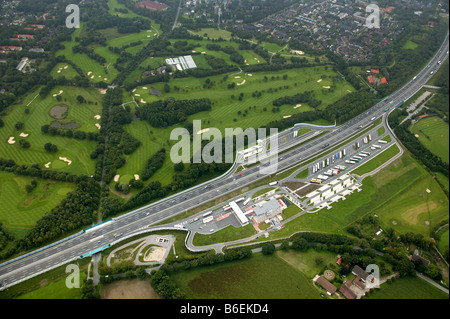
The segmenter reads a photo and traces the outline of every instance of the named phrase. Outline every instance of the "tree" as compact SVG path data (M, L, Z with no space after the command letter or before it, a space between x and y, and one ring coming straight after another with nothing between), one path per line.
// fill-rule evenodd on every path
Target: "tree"
M440 279L441 275L440 269L435 265L433 264L429 264L425 269L424 273L428 276L433 279Z
M262 248L262 254L267 255L273 254L275 250L275 245L272 243L269 243L265 244Z
M84 102L85 100L83 96L79 95L78 95L76 99L77 99L77 100L80 104Z
M179 162L180 163L176 163L174 166L175 173L176 172L180 172L184 170L184 164L183 162Z
M309 248L309 244L308 243L305 239L301 238L297 238L293 240L292 247L296 250L305 251Z

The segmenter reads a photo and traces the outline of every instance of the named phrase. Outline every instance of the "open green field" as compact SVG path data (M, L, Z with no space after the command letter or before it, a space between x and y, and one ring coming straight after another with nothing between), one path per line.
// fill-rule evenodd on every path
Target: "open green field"
M257 233L252 224L245 225L247 226L237 228L231 225L209 235L196 234L192 243L196 246L200 246L214 244L229 241L245 238L249 237Z
M385 284L381 285L379 289L375 289L373 293L367 299L448 299L449 295L430 284L418 277L404 277L396 280L390 284Z
M449 163L449 125L442 120L438 117L430 117L419 121L410 128L413 134L417 134L420 142L427 148L436 155L440 157L444 162Z
M268 256L257 254L248 259L192 269L171 274L172 278L183 291L192 299L241 299L239 298L252 299L264 298L271 299L315 299L320 298L320 293L318 289L314 287L311 278L308 278L304 273L281 258L276 254Z
M447 229L443 232L440 235L438 243L438 248L441 253L444 253L447 248L448 250L449 246L449 230L447 226Z
M231 32L230 32L226 30L217 29L209 28L204 28L199 31L191 31L191 33L197 35L201 36L205 38L216 39L221 38L226 40L231 39Z
M383 152L370 160L356 169L351 172L354 174L356 174L361 176L365 174L373 171L383 164L390 160L392 158L396 156L400 151L400 150L396 144L393 144L387 149Z
M37 162L42 169L49 162L49 168L71 173L92 175L95 168L95 162L90 157L90 153L96 148L96 141L80 140L58 136L45 135L41 133L41 127L46 124L51 124L57 120L49 114L55 106L67 106L66 118L58 120L61 124L75 123L79 125L79 129L88 132L98 132L98 128L94 125L101 122L93 117L101 113L101 95L98 90L74 87L55 87L49 95L45 98L38 96L39 90L32 92L20 103L10 108L9 112L3 119L5 126L0 129L0 153L2 158L9 159L14 159L16 163L29 165ZM52 153L45 151L44 145L49 142L58 146L58 152ZM22 138L32 145L27 149L21 148L19 142ZM92 104L79 104L76 98L79 94ZM69 165L58 158L65 157L73 162ZM24 123L22 130L17 130L15 126L19 122ZM55 94L61 95L61 101L57 101ZM14 144L7 143L14 136ZM29 136L21 137L22 133ZM28 115L26 109L30 110Z
M413 50L418 47L418 45L412 41L410 40L408 40L403 46L402 48L404 49L408 49Z
M29 193L25 192L25 188L35 178L16 175L12 173L0 171L0 207L3 207L0 211L0 221L6 229L16 237L21 238L26 234L45 213L49 212L65 198L68 193L75 190L76 184L63 183L36 179L38 183L35 189Z

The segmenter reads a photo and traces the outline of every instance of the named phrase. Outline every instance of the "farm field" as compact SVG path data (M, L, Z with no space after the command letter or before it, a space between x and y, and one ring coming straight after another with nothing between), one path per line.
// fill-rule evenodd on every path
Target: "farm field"
M449 163L449 125L442 120L438 117L430 117L419 121L410 128L413 134L417 134L420 142L427 148L436 155L440 157L444 162Z
M39 179L36 179L37 185L33 191L29 193L25 192L25 188L35 178L16 175L12 173L0 171L0 207L3 207L0 211L0 223L17 238L22 238L35 224L45 213L49 212L63 200L69 192L74 191L76 187L76 184L62 183Z
M318 289L313 286L312 280L303 273L280 258L275 255L265 256L261 254L255 254L249 259L210 266L197 268L186 271L181 271L170 275L179 287L188 294L188 298L197 299L236 299L245 298L256 299L260 298L269 299L315 299L320 298L320 293Z
M90 157L90 153L96 148L96 141L80 140L58 136L44 135L41 131L42 126L57 121L62 125L77 125L79 129L88 132L98 132L98 128L94 125L101 122L94 117L101 113L101 95L98 90L73 87L55 87L45 99L37 95L37 91L29 94L22 103L13 107L4 119L5 125L0 131L0 153L2 158L15 160L18 164L28 164L38 163L42 169L47 163L49 169L53 169L71 173L91 175L95 167L95 162ZM52 153L45 151L44 145L49 142L58 146L58 152ZM52 114L56 105L67 110L62 114ZM75 99L79 95L83 96L87 101L91 101L91 105L86 103L81 104ZM19 145L22 139L28 141L31 145L27 150ZM22 129L18 130L15 126L18 122L23 123ZM70 164L58 158L65 157L72 162ZM61 96L61 101L57 100L57 95ZM11 141L11 137L15 138Z
M380 286L380 289L375 289L373 293L367 299L448 299L448 294L447 294L418 277L404 277L396 280L390 284L384 284Z

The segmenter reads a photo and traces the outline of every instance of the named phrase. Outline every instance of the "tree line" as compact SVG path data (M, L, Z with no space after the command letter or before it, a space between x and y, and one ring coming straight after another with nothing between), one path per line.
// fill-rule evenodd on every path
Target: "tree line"
M211 110L211 100L207 98L186 100L177 100L170 98L170 99L157 101L151 103L147 103L136 111L136 115L140 118L147 121L151 125L156 128L164 128L175 124L184 122L188 116L199 112Z

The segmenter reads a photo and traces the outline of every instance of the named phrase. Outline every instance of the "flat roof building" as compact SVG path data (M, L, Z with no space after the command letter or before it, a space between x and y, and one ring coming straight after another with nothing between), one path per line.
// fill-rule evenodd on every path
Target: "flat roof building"
M238 219L242 225L246 225L248 223L248 219L236 203L237 202L233 201L229 203L230 206L236 215Z
M265 201L261 204L257 204L253 207L253 211L255 215L254 219L256 223L259 223L282 212L283 208L282 206L277 199L273 199L268 200L270 201Z

